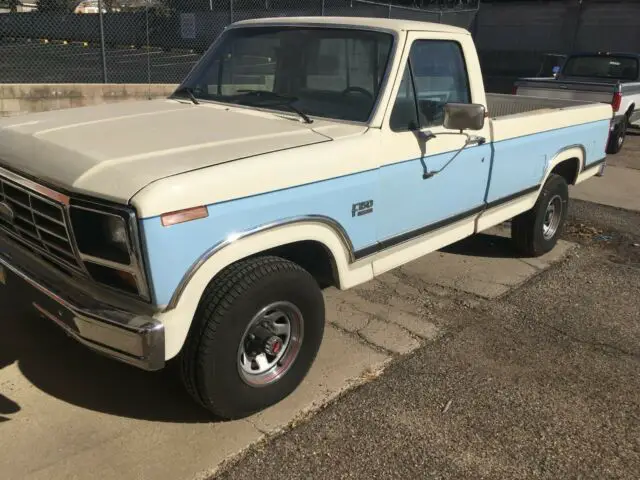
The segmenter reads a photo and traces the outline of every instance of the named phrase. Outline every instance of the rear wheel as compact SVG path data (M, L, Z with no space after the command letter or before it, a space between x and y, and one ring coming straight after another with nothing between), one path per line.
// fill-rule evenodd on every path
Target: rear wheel
M619 153L622 149L625 142L628 125L628 120L626 117L622 121L616 132L610 137L607 147L607 154L615 154Z
M555 246L562 231L566 219L569 196L566 180L562 176L555 174L551 174L545 183L537 201L532 209L517 216L511 221L511 235L514 242L520 252L527 256L533 257L540 256L552 250Z
M183 381L191 395L206 408L219 417L231 419L245 417L280 401L292 393L305 377L317 354L324 333L324 302L322 294L314 278L297 264L277 257L258 257L239 262L227 268L207 287L195 316L193 326L181 357Z

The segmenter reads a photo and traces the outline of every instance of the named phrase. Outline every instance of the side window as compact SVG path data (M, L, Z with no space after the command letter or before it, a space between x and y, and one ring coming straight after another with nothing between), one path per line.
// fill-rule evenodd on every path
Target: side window
M463 53L458 43L451 41L429 40L415 41L411 48L408 65L405 71L402 83L391 118L391 128L395 131L401 131L412 130L404 119L400 121L402 111L406 117L410 113L405 104L409 98L414 102L414 116L417 112L419 129L442 125L444 120L444 105L448 103L470 103L471 99L468 80ZM413 74L413 82L409 81Z
M199 86L209 94L236 95L240 89L247 89L269 91L273 91L280 40L270 35L264 35L260 43L251 38L244 39L236 41L226 53L221 62L215 62L204 75L206 84Z
M418 41L413 44L410 54L410 58L417 95L420 124L421 128L442 125L444 120L444 104L449 103L470 103L470 95L468 79L462 50L458 43L451 41Z
M416 98L411 75L411 69L409 63L407 63L405 70L396 99L391 115L390 122L390 126L392 130L397 132L402 131L415 130L419 128L418 116L416 106Z
M307 88L318 90L326 90L340 92L347 88L348 76L346 69L348 64L346 48L347 40L338 38L324 38L319 41L319 46L316 57L311 61L307 61L307 75L306 82Z
M311 90L341 92L350 88L363 89L373 95L377 94L377 90L384 70L385 64L379 61L380 55L384 59L388 52L389 46L380 42L363 39L344 38L324 38L319 41L317 51L307 53L306 82L306 87Z

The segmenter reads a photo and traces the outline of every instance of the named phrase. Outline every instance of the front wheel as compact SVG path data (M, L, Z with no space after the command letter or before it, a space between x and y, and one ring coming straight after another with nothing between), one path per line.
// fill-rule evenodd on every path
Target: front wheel
M520 252L527 256L534 257L540 256L552 250L555 246L562 231L566 219L569 199L567 183L561 175L551 174L544 185L538 199L532 209L517 216L511 221L511 235L514 242Z
M277 403L292 393L305 377L316 357L324 332L325 311L322 293L315 279L306 271L296 264L280 258L268 256L248 259L230 266L211 282L205 291L195 317L193 326L181 357L183 382L193 397L216 416L228 419L242 418Z

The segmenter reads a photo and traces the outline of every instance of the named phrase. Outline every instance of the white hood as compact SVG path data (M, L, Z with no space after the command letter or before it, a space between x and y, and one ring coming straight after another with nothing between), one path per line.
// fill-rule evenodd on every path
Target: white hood
M169 100L130 102L34 114L0 120L0 164L64 189L125 203L138 191L158 179L251 156L333 140L330 134L347 135L364 128L317 121L310 125L296 121L294 116L202 103L198 105Z

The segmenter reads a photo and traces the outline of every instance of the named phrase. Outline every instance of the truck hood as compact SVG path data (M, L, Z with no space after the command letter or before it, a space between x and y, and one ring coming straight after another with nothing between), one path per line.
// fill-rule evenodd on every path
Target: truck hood
M162 178L247 157L329 141L337 137L362 132L366 127L319 121L307 126L290 116L207 103L197 105L171 100L138 101L41 113L3 119L0 123L0 164L62 189L124 203L147 185Z

